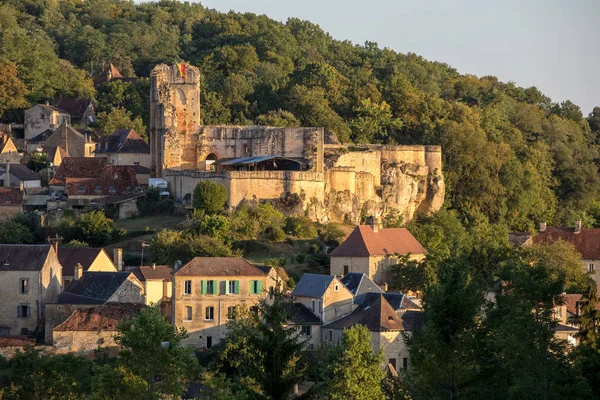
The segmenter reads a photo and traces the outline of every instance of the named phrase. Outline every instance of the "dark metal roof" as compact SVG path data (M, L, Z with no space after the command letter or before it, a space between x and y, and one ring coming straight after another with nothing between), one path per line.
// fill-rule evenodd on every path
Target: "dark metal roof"
M390 304L385 299L382 294L377 294L376 300L367 306L361 305L350 314L324 326L324 328L335 329L344 329L349 328L355 325L364 325L371 331L377 332L388 331L399 331L406 330L403 321Z
M40 175L27 168L24 164L10 163L10 174L18 178L19 180L24 181L40 180ZM0 165L0 169L2 173L6 173L6 164L2 164L4 165Z
M304 273L292 293L293 296L300 297L306 297L321 298L335 277L330 275L322 275L318 274Z

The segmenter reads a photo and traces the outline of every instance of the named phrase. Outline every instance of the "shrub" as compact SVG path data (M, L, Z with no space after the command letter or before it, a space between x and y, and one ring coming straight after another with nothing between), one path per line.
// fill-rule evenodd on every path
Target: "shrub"
M315 223L307 217L303 216L291 216L286 219L286 232L290 233L294 236L303 239L311 239L316 238L318 234Z
M193 197L193 207L196 209L202 210L208 214L214 214L223 210L228 196L227 189L222 185L209 181L201 181L194 190Z
M93 211L89 213L81 215L76 224L77 229L81 232L82 237L92 246L102 246L111 240L114 230L113 221L107 217L102 211Z

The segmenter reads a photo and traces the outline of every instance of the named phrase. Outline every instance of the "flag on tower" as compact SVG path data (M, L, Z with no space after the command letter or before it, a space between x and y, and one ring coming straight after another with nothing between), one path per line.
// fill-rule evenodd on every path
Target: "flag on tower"
M179 72L180 77L184 79L186 78L185 64L177 64L177 65Z

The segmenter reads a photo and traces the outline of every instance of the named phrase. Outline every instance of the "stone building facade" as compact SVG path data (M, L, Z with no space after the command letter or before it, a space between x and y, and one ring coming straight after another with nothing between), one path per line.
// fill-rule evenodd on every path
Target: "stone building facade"
M410 220L417 211L430 212L438 210L443 203L445 186L442 173L441 150L440 146L395 146L367 145L359 148L325 143L338 141L322 128L300 127L285 128L256 126L202 126L200 116L200 74L195 67L185 65L183 74L180 66L158 65L151 74L150 117L151 168L154 176L167 179L171 192L178 198L190 197L197 183L203 180L210 180L224 185L229 193L228 206L234 207L244 200L271 201L290 214L307 213L313 220L359 222L361 214L383 215L395 210Z

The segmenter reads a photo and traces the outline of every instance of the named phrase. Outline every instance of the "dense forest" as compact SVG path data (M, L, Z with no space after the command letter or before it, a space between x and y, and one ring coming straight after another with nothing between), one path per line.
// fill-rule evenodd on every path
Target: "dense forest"
M91 79L112 63L126 76L146 77L157 63L189 62L202 71L202 123L323 126L345 143L437 144L443 146L448 208L455 209L466 225L483 221L517 230L532 230L541 220L564 226L582 218L585 226L600 225L600 204L595 200L600 190L599 163L600 107L586 117L572 101L554 102L534 87L525 89L490 76L462 75L445 63L428 61L415 54L400 54L371 42L360 45L334 39L317 25L291 17L285 24L257 14L222 13L194 4L171 1L138 4L120 0L5 0L0 7L0 114L6 122L19 117L14 110L33 103L62 96L95 97L99 114L98 131L107 135L115 125L130 125L142 131L147 126L149 81L141 78L136 83L110 82L95 89Z

